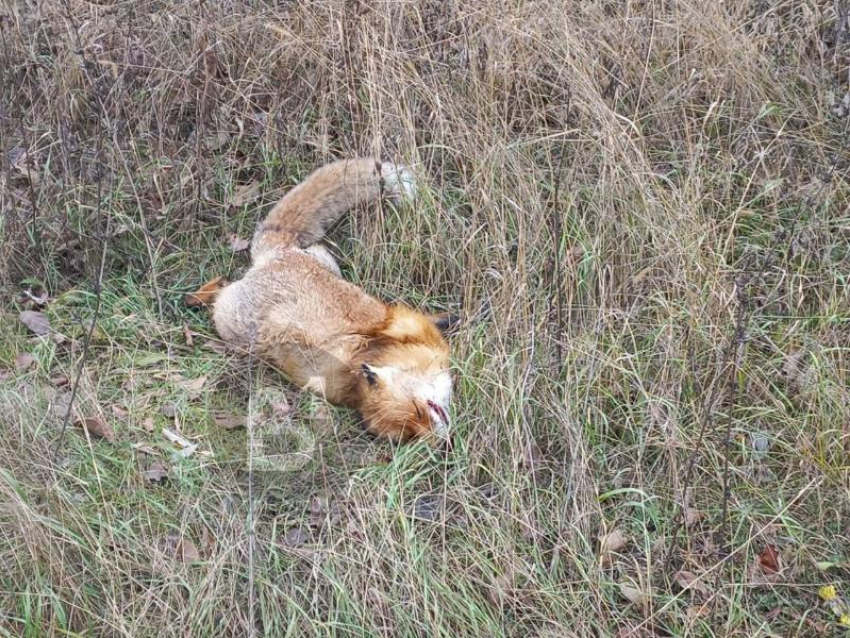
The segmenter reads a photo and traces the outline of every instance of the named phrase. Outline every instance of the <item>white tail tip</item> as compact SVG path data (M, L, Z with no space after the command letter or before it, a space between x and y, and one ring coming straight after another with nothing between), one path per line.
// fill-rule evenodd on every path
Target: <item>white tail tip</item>
M395 204L399 204L403 201L409 201L414 199L416 192L416 187L413 173L405 166L388 162L384 162L381 166L381 174L386 192L390 195Z

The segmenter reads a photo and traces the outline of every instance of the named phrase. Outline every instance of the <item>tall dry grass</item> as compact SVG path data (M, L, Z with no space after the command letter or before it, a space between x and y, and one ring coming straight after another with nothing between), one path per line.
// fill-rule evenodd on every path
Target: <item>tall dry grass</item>
M848 302L850 29L847 2L637 0L192 1L7 0L0 13L1 279L8 311L0 351L9 366L21 348L36 348L38 368L9 375L2 383L0 625L8 635L141 635L576 636L810 635L835 622L816 594L819 585L847 577ZM178 294L207 277L245 266L223 246L228 232L247 236L263 210L307 172L326 161L361 153L402 160L414 166L423 191L416 209L360 211L331 235L351 279L384 298L462 311L465 323L453 342L458 381L456 447L446 459L412 447L379 462L387 448L360 438L353 426L320 433L321 457L307 470L251 487L236 452L217 453L214 461L174 469L169 489L144 484L132 450L68 440L54 457L60 424L51 411L56 373L76 376L94 291L103 283L102 339L88 357L81 384L83 405L132 404L115 426L125 443L152 438L140 425L150 405L125 385L154 353L167 352L170 369L202 367L226 394L242 363L171 346L187 319ZM15 322L14 291L33 280L83 298L51 305L54 324L67 326L72 343L31 345ZM193 537L204 560L192 567L173 560L174 544ZM781 553L781 573L766 573L757 557L770 545Z

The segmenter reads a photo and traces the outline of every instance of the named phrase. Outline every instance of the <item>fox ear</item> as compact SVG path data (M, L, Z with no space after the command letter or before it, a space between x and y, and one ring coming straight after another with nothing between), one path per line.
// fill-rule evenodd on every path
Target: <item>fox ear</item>
M428 317L431 322L440 332L444 334L456 326L460 321L460 316L448 313L431 314Z

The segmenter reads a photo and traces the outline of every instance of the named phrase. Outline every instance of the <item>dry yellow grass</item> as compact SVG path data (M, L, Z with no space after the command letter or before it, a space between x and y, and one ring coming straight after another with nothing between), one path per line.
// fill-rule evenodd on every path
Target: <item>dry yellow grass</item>
M0 630L4 635L529 636L806 636L835 631L835 616L818 600L817 587L831 582L849 596L847 429L850 419L850 150L850 20L845 0L707 2L695 0L145 1L9 0L0 7L0 428ZM455 446L445 457L416 445L395 451L362 435L350 415L293 393L269 372L211 349L207 319L180 306L182 293L217 275L238 275L246 260L227 246L230 234L249 237L255 222L283 191L324 161L367 153L414 165L424 193L415 208L360 210L331 234L347 276L376 294L434 310L462 311L464 321L453 342L458 379ZM246 431L217 428L215 414L262 410L294 430L274 444L311 453L278 472L247 472ZM65 339L32 339L17 319L19 288L41 283L54 297L44 312ZM59 432L70 386L78 381L76 412L113 425L114 443ZM215 455L174 460L159 430L176 427ZM757 560L770 546L780 554L779 574ZM271 393L283 387L294 408L288 415Z

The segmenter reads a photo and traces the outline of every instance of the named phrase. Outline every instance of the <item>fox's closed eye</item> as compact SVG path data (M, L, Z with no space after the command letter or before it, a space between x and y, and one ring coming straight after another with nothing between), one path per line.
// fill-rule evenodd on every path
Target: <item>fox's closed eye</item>
M447 332L459 324L460 320L459 316L448 313L439 313L441 314L429 315L429 319L435 327L443 333Z
M377 377L374 371L371 370L367 364L363 364L361 368L363 374L366 379L368 384L373 387L377 384Z

